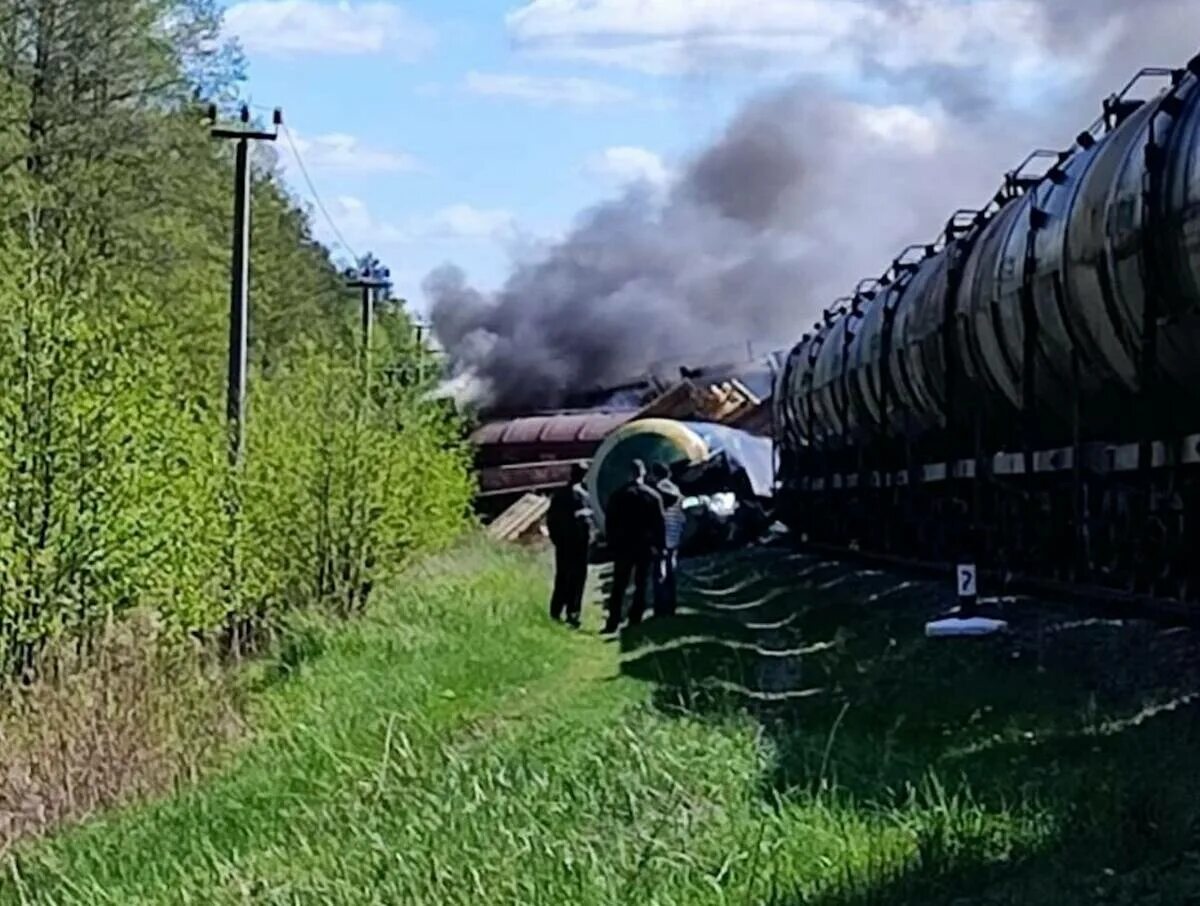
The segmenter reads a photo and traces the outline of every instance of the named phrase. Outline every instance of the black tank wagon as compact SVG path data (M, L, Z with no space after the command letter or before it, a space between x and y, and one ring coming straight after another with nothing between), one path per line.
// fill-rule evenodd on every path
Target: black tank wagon
M1037 151L1008 175L983 209L957 211L934 243L906 249L883 276L860 283L792 350L778 378L774 400L780 459L780 500L789 523L811 541L912 559L945 562L969 560L1015 575L1111 589L1123 595L1193 601L1200 593L1200 66L1200 55L1182 69L1144 69L1124 90L1104 102L1102 116L1065 151Z

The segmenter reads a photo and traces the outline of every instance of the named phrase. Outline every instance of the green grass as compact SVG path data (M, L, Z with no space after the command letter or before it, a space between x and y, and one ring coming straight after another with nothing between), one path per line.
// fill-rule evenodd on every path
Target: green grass
M703 564L686 584L683 614L605 644L592 632L575 635L545 621L546 566L530 556L474 546L407 576L360 623L303 625L260 674L249 714L254 740L225 770L183 795L106 816L11 855L0 883L0 903L689 904L1178 903L1200 894L1200 786L1195 755L1200 729L1189 705L1155 710L1197 689L1192 665L1163 663L1176 641L1102 628L1040 640L1023 632L1010 642L927 643L920 624L936 605L920 590L873 598L897 582L765 552Z

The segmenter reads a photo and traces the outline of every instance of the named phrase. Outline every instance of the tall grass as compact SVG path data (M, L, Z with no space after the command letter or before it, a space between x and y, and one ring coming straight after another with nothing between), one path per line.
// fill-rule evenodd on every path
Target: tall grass
M1184 769L1197 737L1193 720L1176 710L1169 722L1079 741L1080 664L1039 670L1022 659L983 657L991 649L898 642L914 613L890 600L887 614L802 590L754 619L768 625L784 611L816 642L841 615L843 643L809 656L805 681L827 682L837 693L779 706L752 706L730 690L681 701L675 689L702 689L712 678L745 681L747 651L693 643L690 658L662 643L676 638L722 638L745 629L687 599L684 615L612 645L550 625L544 616L546 581L541 562L473 545L406 573L362 619L348 624L304 615L274 664L263 664L261 690L247 713L257 730L253 744L229 771L169 800L102 818L77 831L12 853L0 889L0 903L246 903L746 904L852 906L979 902L993 904L1186 902L1194 881L1197 786ZM1096 705L1109 718L1127 713L1129 695Z
M164 629L154 613L141 612L97 635L93 648L82 656L71 643L52 643L41 655L42 678L36 683L9 687L0 708L0 853L13 844L143 796L193 782L240 731L236 689L208 652L197 646L162 644Z

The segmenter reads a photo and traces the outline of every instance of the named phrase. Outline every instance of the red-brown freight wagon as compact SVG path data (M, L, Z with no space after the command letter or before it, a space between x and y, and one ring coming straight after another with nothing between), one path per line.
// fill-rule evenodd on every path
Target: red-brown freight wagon
M572 465L587 464L608 435L637 415L632 411L614 412L558 412L524 416L490 422L479 427L471 436L480 488L476 507L485 518L498 514L525 494L549 492L567 481Z

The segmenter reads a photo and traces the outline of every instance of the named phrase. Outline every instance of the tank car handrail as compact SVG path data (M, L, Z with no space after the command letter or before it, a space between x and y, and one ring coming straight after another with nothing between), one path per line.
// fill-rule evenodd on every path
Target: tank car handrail
M1099 140L1119 127L1132 110L1126 104L1130 92L1146 79L1154 78L1171 77L1172 87L1176 87L1189 70L1200 78L1200 54L1181 69L1162 67L1146 67L1138 71L1122 89L1102 101L1102 112L1093 122L1076 137L1075 144L1084 150L1089 150L1097 144ZM1149 98L1137 102L1136 109Z
M947 241L959 238L963 234L967 233L977 225L982 212L981 210L964 208L956 211L947 221L943 234Z
M1150 101L1150 98L1129 98L1130 93L1145 80L1169 77L1171 81L1170 87L1177 87L1186 74L1186 70L1166 67L1147 67L1140 70L1122 89L1103 100L1101 119L1106 130L1110 132L1117 128L1144 104Z
M877 297L879 290L885 287L891 283L884 284L886 273L883 277L865 278L858 283L851 301L849 315L860 320L863 316L862 309L863 303L872 301Z
M848 306L852 304L853 298L849 296L845 296L837 299L823 312L823 316L826 326L832 326L835 322L846 314L848 310Z
M1011 181L1015 189L1025 191L1037 187L1048 177L1064 162L1063 155L1071 153L1045 149L1039 149L1032 152L1023 160L1021 164L1009 173L1006 178ZM1043 172L1027 174L1026 169L1037 162L1054 159L1053 164Z
M805 380L811 382L812 378L811 367L815 362L824 343L828 334L828 330L819 330L814 336L811 346L808 352L808 362L810 369L804 376Z
M1003 206L996 203L994 199L991 199L978 210L974 220L974 227L979 228L986 226L995 215L1001 210Z
M859 301L860 297L865 298L868 302L874 297L881 285L881 278L876 277L862 279L856 286L852 299L852 303Z
M1122 101L1126 99L1128 94L1144 80L1153 78L1170 77L1174 84L1178 84L1187 70L1186 68L1162 67L1144 67L1136 73L1122 89L1110 96L1110 100Z

